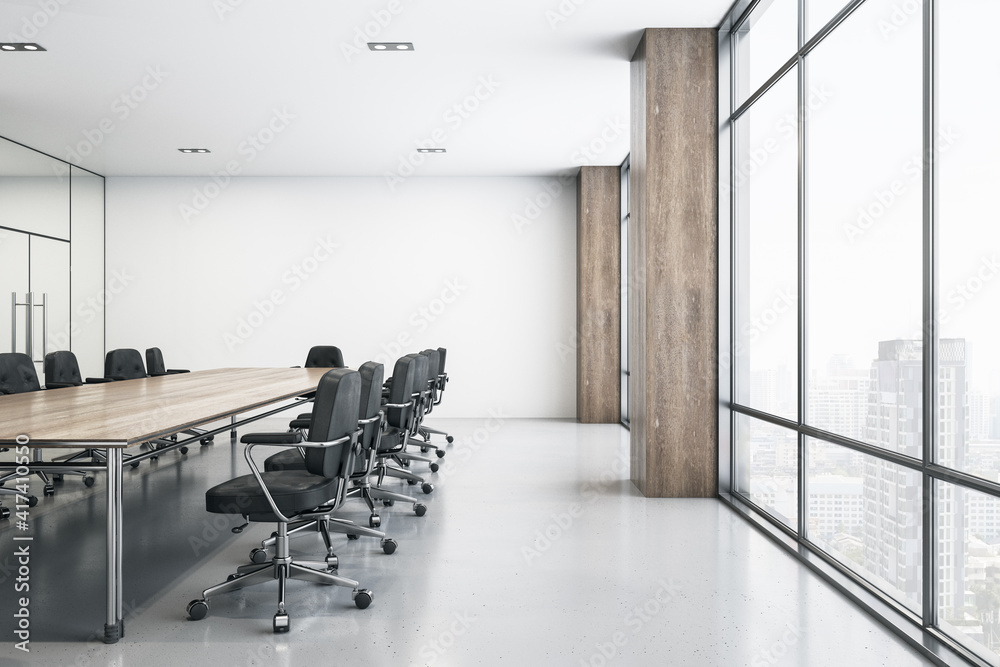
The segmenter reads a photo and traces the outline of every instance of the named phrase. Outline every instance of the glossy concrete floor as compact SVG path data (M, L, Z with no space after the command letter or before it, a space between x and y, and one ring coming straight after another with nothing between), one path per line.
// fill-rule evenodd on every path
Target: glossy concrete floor
M182 456L174 452L125 473L125 566L126 638L110 647L97 640L104 616L104 479L90 490L71 477L32 511L30 654L14 649L14 576L10 567L14 529L7 521L0 531L0 664L29 665L514 665L839 666L927 664L912 650L716 500L650 500L640 497L627 480L628 431L616 426L502 419L433 421L456 435L429 497L400 482L400 490L416 493L430 508L421 518L402 505L383 509L383 529L400 543L395 555L383 555L376 540L336 538L341 573L375 592L375 602L366 610L355 609L348 589L291 582L288 592L291 632L274 636L270 622L276 607L276 584L270 583L214 599L208 619L187 621L185 604L245 562L250 549L274 527L256 524L239 536L229 532L234 523L204 512L204 490L246 468L241 449L225 440ZM292 540L293 556L321 554L321 537L312 534ZM344 516L367 520L359 502L351 502ZM253 430L281 429L284 422L271 420Z

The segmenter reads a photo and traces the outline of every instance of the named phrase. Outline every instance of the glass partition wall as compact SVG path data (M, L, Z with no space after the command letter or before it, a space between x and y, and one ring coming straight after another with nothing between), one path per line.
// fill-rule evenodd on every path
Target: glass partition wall
M903 622L973 663L1000 663L1000 329L1000 225L990 196L1000 179L1000 128L985 117L1000 99L989 75L1000 67L1000 52L967 26L1000 19L1000 4L993 0L762 0L738 2L720 31L721 141L723 217L730 241L731 280L720 286L730 332L722 338L720 378L732 400L721 406L729 421L724 491L782 534L894 610Z

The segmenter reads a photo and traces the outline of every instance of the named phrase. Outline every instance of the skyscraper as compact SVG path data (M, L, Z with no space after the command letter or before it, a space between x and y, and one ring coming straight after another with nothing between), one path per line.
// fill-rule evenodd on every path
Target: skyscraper
M864 553L866 570L897 587L912 599L920 600L921 564L919 537L922 521L919 473L873 457L866 457L863 474L864 518ZM916 340L880 341L878 358L873 361L869 381L868 407L865 441L919 459L922 455L923 440L922 343ZM943 339L938 343L938 448L936 462L957 469L963 468L968 438L965 341L961 339ZM937 489L939 505L938 530L939 605L945 618L956 618L966 604L964 549L966 540L965 499L952 485L938 484Z

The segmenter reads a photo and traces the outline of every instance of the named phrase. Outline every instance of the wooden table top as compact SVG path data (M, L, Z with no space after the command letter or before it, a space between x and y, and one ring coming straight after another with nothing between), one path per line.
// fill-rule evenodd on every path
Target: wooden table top
M6 445L15 442L19 436L28 436L31 446L54 446L84 443L102 447L123 447L172 434L197 425L222 419L313 391L328 368L241 368L237 369L220 369L0 396L0 444Z

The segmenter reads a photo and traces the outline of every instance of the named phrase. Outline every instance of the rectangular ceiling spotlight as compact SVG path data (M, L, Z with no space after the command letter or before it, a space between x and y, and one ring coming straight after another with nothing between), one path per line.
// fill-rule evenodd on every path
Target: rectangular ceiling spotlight
M412 42L369 42L368 45L369 49L373 51L413 51L414 49Z
M28 52L39 52L47 50L37 43L0 43L0 51L4 51L13 52L17 51Z

